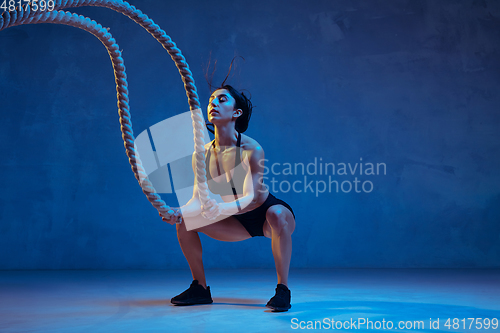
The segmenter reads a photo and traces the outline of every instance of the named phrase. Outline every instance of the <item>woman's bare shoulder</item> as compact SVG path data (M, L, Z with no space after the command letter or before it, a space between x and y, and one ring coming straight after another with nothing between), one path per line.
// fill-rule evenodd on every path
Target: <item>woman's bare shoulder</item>
M254 139L244 134L241 134L241 148L245 149L243 150L248 150L252 151L259 150L263 149L261 145Z

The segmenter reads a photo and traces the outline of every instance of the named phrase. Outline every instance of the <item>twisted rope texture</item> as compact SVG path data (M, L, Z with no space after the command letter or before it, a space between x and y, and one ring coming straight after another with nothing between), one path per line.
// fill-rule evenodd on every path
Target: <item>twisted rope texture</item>
M118 45L109 32L99 24L87 18L66 12L61 11L61 9L74 7L91 6L105 7L126 15L149 32L167 51L177 67L182 78L190 106L193 128L196 163L196 178L198 186L198 192L201 203L205 205L209 199L206 177L204 151L204 127L205 122L201 112L197 92L191 72L182 53L168 35L146 15L126 2L121 0L56 0L53 12L33 12L28 5L16 11L10 12L4 12L0 18L0 31L10 27L24 24L47 23L58 23L73 26L89 32L96 36L106 47L112 61L117 89L118 108L122 134L127 155L135 176L141 185L143 191L153 206L157 209L161 216L169 218L172 212L158 194L147 177L134 144L134 138L128 102L128 85L126 79L125 68Z

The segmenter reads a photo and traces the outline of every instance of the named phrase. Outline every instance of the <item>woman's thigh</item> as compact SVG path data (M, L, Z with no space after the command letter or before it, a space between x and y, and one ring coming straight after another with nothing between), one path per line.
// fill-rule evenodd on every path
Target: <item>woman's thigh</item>
M232 242L241 241L252 237L250 235L247 231L243 226L236 218L230 216L222 220L200 228L194 230L203 233L210 237L221 241L225 241Z

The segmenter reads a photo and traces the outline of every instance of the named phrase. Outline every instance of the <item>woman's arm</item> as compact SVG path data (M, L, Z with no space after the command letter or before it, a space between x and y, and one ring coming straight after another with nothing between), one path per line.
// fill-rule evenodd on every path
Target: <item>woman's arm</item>
M184 206L180 207L183 217L193 217L199 215L202 211L201 206L201 202L199 198L198 191L198 183L196 175L196 158L195 153L193 153L192 162L192 166L195 177L192 197Z
M181 223L184 217L194 217L200 215L202 211L201 202L199 198L198 189L198 184L196 176L196 156L193 152L192 161L192 167L195 177L194 181L193 194L190 200L184 205L178 208L170 207L174 212L171 219L167 219L163 216L162 220L171 224L177 223Z

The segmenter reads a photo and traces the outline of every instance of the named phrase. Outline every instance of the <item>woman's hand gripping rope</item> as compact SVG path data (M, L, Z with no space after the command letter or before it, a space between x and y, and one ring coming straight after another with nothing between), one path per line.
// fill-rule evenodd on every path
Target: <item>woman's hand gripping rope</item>
M171 208L167 213L171 215L168 218L161 215L161 213L159 213L159 214L163 221L168 223L172 225L175 224L180 224L183 222L183 218L181 214L180 208L176 208L172 207Z
M201 215L205 218L211 220L215 220L218 216L222 214L222 205L218 204L216 200L210 199L206 204L201 206ZM163 221L168 223L172 225L175 224L181 224L184 220L180 208L169 207L171 208L167 213L170 215L167 217L159 214Z
M208 200L210 201L207 201L206 205L202 205L202 210L201 215L205 218L211 220L215 220L218 216L222 214L222 210L220 205L218 204L216 200L212 199Z

